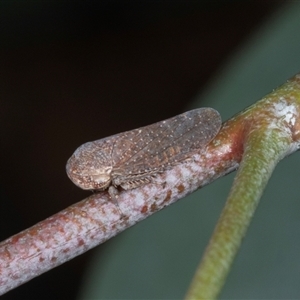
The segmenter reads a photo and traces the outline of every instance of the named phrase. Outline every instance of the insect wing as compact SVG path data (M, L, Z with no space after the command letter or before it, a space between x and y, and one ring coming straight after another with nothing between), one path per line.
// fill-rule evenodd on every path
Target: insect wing
M129 175L153 173L161 171L168 167L188 158L194 153L204 147L216 136L220 129L221 125L221 118L218 112L211 108L199 108L179 115L172 118L130 131L119 134L117 139L115 140L112 152L112 163L116 172L124 176Z

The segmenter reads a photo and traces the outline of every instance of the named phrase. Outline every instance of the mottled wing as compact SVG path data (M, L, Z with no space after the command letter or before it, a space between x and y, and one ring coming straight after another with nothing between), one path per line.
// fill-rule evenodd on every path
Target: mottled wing
M175 164L188 158L194 153L207 145L217 134L221 126L221 118L218 112L211 108L201 108L192 110L174 117L154 124L130 131L119 134L115 141L112 153L112 158L114 169L118 174L127 175L154 173L163 170Z

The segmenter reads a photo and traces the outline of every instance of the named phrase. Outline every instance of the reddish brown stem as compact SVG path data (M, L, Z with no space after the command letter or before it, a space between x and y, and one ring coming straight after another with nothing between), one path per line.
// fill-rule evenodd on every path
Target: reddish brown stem
M0 244L0 295L61 264L104 242L110 238L168 205L221 176L237 168L241 153L238 146L239 134L226 127L226 133L223 129L219 134L218 142L213 142L208 145L206 150L194 155L193 159L176 166L172 169L156 177L154 182L136 189L120 192L118 199L118 207L110 200L107 192L96 193L80 202L75 204L26 230L8 239Z

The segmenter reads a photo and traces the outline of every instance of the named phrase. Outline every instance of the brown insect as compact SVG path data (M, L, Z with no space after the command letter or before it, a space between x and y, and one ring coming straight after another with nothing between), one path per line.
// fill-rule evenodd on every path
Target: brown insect
M220 129L221 125L221 118L218 112L211 108L199 108L153 124L107 137L96 141L85 143L77 149L68 161L66 168L69 178L79 187L86 190L102 191L108 188L112 198L115 195L119 186L126 190L132 189L151 182L154 176L185 160L189 159L196 152L204 149L207 144L216 136Z

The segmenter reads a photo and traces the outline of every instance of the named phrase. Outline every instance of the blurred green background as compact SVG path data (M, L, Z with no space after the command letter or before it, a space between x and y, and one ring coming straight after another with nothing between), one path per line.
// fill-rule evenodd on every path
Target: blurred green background
M80 144L167 118L194 107L209 106L219 110L224 120L253 103L300 70L300 1L247 1L86 1L69 3L58 1L5 1L0 3L0 137L1 169L0 202L1 238L5 239L89 195L76 187L68 180L64 168L67 159ZM102 245L6 294L4 299L181 299L186 291L224 204L235 173L219 180L135 226ZM299 214L298 153L279 163L265 192L221 296L225 299L277 299L300 298Z

